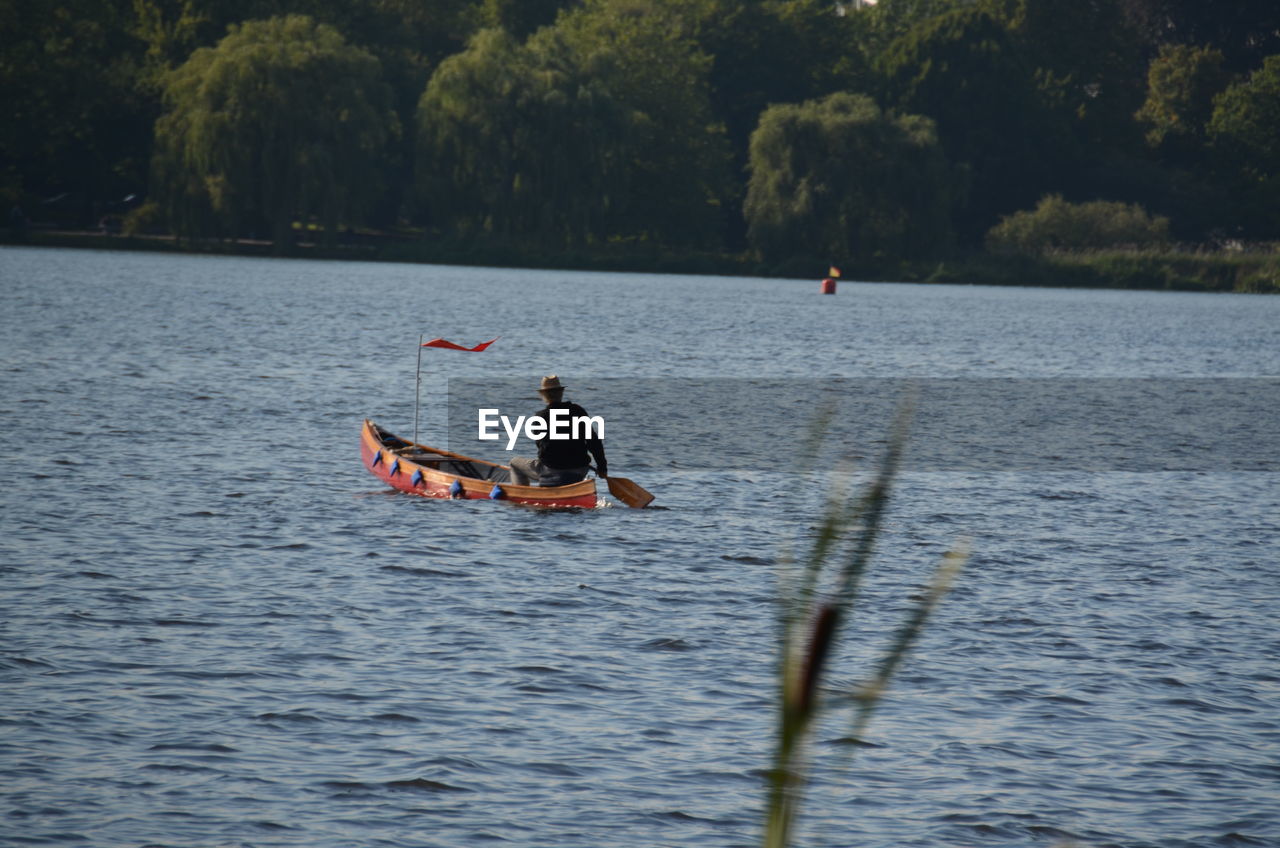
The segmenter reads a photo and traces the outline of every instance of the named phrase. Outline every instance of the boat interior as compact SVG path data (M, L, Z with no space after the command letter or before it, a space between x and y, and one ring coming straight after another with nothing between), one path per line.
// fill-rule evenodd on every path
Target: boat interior
M374 428L379 439L385 447L397 456L422 466L458 476L493 482L508 482L510 473L508 468L494 463L462 457L455 455L451 456L437 452L427 446L417 445L392 434L374 423Z

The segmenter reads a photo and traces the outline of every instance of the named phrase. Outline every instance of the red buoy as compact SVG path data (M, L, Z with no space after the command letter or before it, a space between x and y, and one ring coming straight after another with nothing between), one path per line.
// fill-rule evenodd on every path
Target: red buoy
M820 290L823 295L834 295L836 292L836 283L841 274L840 270L835 266L831 266L829 270L829 276L822 281Z

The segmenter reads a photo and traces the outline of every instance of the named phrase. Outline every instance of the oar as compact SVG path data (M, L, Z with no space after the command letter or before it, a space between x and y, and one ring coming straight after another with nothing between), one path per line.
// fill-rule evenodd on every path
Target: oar
M609 476L604 478L607 482L610 493L629 507L640 509L644 508L654 500L654 495L628 478Z

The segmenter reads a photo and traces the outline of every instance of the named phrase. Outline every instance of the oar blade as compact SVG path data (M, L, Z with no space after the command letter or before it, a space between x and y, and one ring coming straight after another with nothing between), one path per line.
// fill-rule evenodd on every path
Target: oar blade
M606 478L610 493L629 507L639 509L645 507L654 500L654 496L642 487L627 478L610 476Z

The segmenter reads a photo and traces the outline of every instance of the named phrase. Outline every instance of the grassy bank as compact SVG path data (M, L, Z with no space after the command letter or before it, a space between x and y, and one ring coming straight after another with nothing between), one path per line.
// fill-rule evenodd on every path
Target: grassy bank
M953 265L949 263L938 266L930 281L981 284L1250 293L1280 293L1280 253L1273 250L1242 251L1128 250L1117 249L1058 253L1040 256L980 254Z
M1165 249L1062 252L1042 256L979 253L941 262L841 262L845 279L878 282L914 282L1058 287L1261 293L1280 293L1280 248L1274 246L1246 251L1171 250ZM375 234L354 234L331 246L305 243L295 246L291 257L620 272L738 275L817 280L827 270L826 258L799 258L780 263L766 264L744 254L722 254L660 249L649 245L611 245L555 252L513 244L446 241ZM274 255L271 242L240 240L178 241L170 237L111 235L86 231L31 230L20 239L4 232L0 243L38 246L263 256Z

